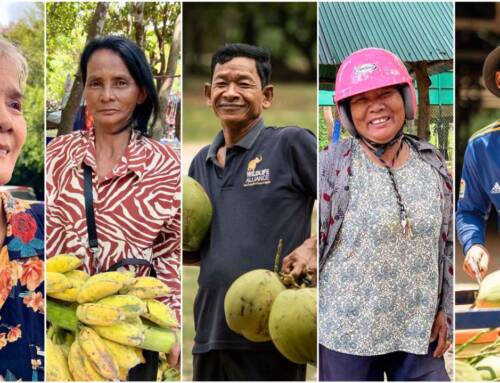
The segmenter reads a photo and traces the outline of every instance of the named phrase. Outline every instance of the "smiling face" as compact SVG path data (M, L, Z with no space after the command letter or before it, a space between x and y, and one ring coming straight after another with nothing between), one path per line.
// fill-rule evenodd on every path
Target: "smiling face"
M255 59L244 57L236 57L223 64L217 64L215 67L211 84L205 84L205 94L208 106L211 106L216 115L221 121L223 126L231 128L245 128L254 123L261 115L263 110L271 106L273 95L273 88L270 84L263 88L257 71Z
M352 97L350 101L350 107L352 119L356 129L359 134L372 141L379 143L387 143L392 139L403 126L405 119L404 101L400 93L396 87L385 87L366 92Z
M137 85L121 57L116 53L108 49L101 49L94 52L90 58L87 65L87 77L85 85L85 98L87 107L93 118L96 129L102 129L109 133L119 133L130 120L137 105L143 103L146 97L145 91Z
M0 185L6 184L11 178L13 170L26 138L27 130L22 111L22 95L17 71L15 63L7 57L0 57Z

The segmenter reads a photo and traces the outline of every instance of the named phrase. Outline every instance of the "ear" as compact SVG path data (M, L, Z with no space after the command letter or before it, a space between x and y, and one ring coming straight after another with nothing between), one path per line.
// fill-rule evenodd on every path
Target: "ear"
M206 104L207 106L211 106L211 84L209 83L205 83L204 86L204 93Z
M137 104L140 105L144 103L147 97L147 93L144 88L140 88L140 91L138 97Z
M262 93L264 97L262 104L263 109L267 109L271 107L273 99L274 93L274 89L273 85L267 85L263 88Z
M496 71L495 76L495 80L497 88L499 88L500 90L500 71Z

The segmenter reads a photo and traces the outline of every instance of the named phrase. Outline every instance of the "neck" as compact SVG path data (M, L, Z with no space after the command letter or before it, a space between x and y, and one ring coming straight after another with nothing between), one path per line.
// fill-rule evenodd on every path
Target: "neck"
M363 140L360 140L362 148L364 149L365 153L367 153L371 161L381 166L385 166L385 164L391 165L393 160L394 159L401 144L401 140L404 140L402 135L394 144L390 146L385 148L384 153L378 158L372 150L373 148ZM405 163L407 158L406 146L403 141L403 146L399 155L393 166L398 167ZM384 162L380 161L381 158Z
M225 147L231 147L233 146L244 137L256 126L260 119L260 117L250 122L244 125L245 126L239 125L230 125L222 123L222 128L224 136L225 143Z
M96 129L95 134L96 162L97 172L98 176L106 176L125 153L127 147L131 136L132 131L131 129L127 129L121 132L112 134Z

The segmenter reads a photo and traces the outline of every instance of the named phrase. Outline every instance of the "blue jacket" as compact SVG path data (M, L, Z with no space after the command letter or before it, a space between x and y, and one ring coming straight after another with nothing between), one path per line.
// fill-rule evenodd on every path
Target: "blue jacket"
M465 152L456 218L457 234L466 254L472 245L477 244L485 245L485 227L492 205L500 214L500 120L497 121L476 132L470 139Z

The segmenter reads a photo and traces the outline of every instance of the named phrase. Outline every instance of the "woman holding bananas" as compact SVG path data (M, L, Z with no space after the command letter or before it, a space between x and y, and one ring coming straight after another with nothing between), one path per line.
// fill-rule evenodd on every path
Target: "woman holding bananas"
M21 381L43 380L44 308L43 286L44 258L44 211L42 203L32 203L15 199L8 192L0 191L0 381ZM27 128L23 113L23 94L28 72L27 62L20 52L9 42L0 37L0 185L4 185L9 181L27 135Z
M138 275L153 273L168 286L169 292L161 299L180 316L180 282L178 273L180 233L180 169L178 156L167 146L148 138L148 122L154 123L158 115L159 103L151 71L144 54L140 48L127 38L116 36L109 36L93 40L85 47L80 60L80 69L84 86L84 99L93 123L90 129L58 137L51 142L47 150L47 252L49 257L63 253L74 253L83 263L83 270L92 275L124 267Z

